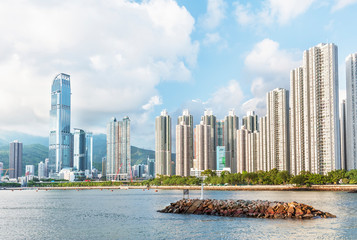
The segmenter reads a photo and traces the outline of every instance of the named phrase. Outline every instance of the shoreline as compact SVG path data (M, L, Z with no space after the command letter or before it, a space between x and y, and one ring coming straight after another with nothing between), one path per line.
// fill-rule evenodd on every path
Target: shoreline
M204 186L204 190L211 191L343 191L341 192L357 191L357 185L313 185L310 187L300 187L289 185L252 185L230 186ZM1 190L10 190L14 191L31 190L39 190L43 191L54 190L120 190L137 189L141 189L146 190L148 186L84 186L80 187L30 187L10 188L0 189ZM150 186L150 189L159 190L182 190L186 189L193 190L201 190L201 186Z

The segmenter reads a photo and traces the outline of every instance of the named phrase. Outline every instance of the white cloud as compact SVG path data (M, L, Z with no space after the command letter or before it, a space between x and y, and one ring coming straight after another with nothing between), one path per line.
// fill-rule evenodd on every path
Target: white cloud
M236 8L235 11L236 18L238 23L242 25L259 24L268 25L272 23L277 22L281 25L287 24L293 19L306 12L310 7L316 0L264 0L262 4L261 8L256 11L253 11L250 4L243 5L238 2L235 3Z
M218 27L221 22L225 17L226 8L227 6L224 0L208 0L207 6L207 10L206 14L202 17L200 22L204 28L211 29Z
M214 44L219 42L220 40L221 42L221 37L219 33L206 33L205 37L203 41L203 44L206 45Z
M143 109L146 110L151 110L155 107L153 106L160 105L162 104L162 101L160 97L158 96L154 96L150 98L149 102L142 106Z
M335 0L335 4L333 5L332 10L333 12L341 9L353 4L356 4L357 2L357 0Z
M250 76L253 80L251 84L251 91L253 98L245 102L241 108L245 111L255 110L259 114L265 114L266 110L265 104L266 93L278 87L289 89L290 81L290 71L295 68L301 65L302 53L295 50L287 50L281 49L279 43L269 39L265 39L256 44L253 48L247 55L245 59L245 67Z
M108 120L112 116L120 117L127 115L132 118L141 116L161 102L156 98L158 94L156 87L160 81L187 81L191 79L191 69L195 66L200 44L191 40L191 34L194 28L194 19L187 10L172 0L149 0L138 3L127 0L89 1L85 0L73 1L24 1L16 2L5 0L0 2L0 29L2 33L0 40L0 112L0 129L14 130L47 136L49 128L50 88L54 76L61 71L71 75L72 100L72 126L95 131L103 131ZM139 128L133 120L133 130Z

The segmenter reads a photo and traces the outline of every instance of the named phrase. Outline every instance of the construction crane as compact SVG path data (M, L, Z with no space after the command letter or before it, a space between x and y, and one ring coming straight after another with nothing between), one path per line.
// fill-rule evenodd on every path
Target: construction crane
M114 179L115 181L117 177L123 164L122 162L120 166L121 167L119 167Z
M12 168L8 168L10 169L0 169L1 171L6 170L3 176L7 176L6 175L9 170L16 170ZM0 174L0 178L1 180L1 176Z

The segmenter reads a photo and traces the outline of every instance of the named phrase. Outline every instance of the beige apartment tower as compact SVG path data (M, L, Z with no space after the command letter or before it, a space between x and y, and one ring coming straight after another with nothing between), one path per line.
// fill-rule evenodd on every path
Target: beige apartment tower
M166 110L163 110L160 116L156 117L155 124L155 174L171 176L172 174L171 148L171 118L168 114Z
M188 110L183 110L183 116L178 116L178 123L176 126L176 175L183 176L190 176L190 168L192 167L193 155L193 130L192 132L193 124L193 117L189 114Z

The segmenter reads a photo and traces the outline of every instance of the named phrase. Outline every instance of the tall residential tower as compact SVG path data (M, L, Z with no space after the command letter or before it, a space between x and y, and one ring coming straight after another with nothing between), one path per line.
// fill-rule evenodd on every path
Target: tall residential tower
M166 110L163 110L160 116L156 117L155 124L155 174L164 175L168 175L168 176L172 175L172 171L171 150L171 118L168 114Z

